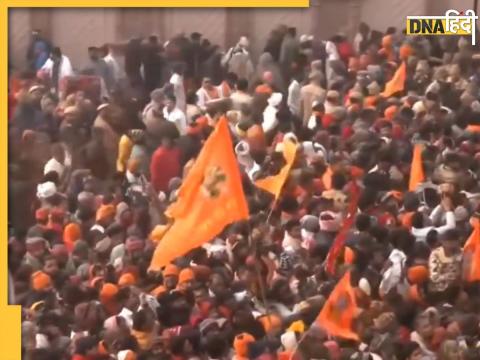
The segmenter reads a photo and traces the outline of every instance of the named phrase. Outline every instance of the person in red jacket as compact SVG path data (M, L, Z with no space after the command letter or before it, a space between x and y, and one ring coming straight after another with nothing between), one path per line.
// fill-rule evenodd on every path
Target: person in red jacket
M346 65L348 65L350 57L354 56L354 51L353 47L349 41L348 42L347 38L342 35L338 35L337 50L339 55L341 59L345 64Z
M163 137L161 144L153 154L150 165L151 182L154 188L157 193L161 191L167 192L169 182L172 178L181 176L182 167L181 166L181 151L170 137Z

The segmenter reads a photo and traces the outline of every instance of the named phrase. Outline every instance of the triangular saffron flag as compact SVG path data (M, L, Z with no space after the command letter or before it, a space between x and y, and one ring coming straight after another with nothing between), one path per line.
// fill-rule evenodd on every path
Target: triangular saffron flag
M297 148L296 144L289 140L284 140L283 144L284 146L283 153L286 163L277 175L273 175L256 181L255 185L260 188L273 194L277 200L280 195L281 191L287 179L296 156Z
M406 64L407 63L403 62L396 71L394 75L391 80L386 83L384 91L380 94L384 97L389 97L395 94L404 90L405 89L406 73Z
M352 340L359 340L358 336L353 329L355 317L358 309L355 296L354 290L351 284L351 274L349 270L338 283L328 298L316 321L318 325L327 331L329 335Z
M409 191L415 191L419 184L425 181L424 168L423 170L422 156L423 146L420 144L415 144L413 154L410 172L409 187Z
M176 258L185 254L189 251L211 240L223 230L225 226L233 222L248 218L248 208L242 186L241 178L226 119L222 118L206 142L197 160L185 179L179 194L179 199L170 214L174 221L157 246L150 265L150 270L158 271Z

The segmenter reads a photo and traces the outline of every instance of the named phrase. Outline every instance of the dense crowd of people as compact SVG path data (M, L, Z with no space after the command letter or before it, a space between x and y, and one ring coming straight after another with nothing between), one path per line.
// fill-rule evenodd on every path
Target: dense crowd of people
M339 34L326 41L307 35L298 36L294 27L278 26L271 33L258 61L252 58L246 36L225 52L197 33L177 36L162 45L155 36L132 40L124 46L89 47L89 66L77 70L74 60L35 30L27 53L28 67L11 73L9 105L9 266L12 303L22 305L22 355L26 360L273 359L473 360L480 359L480 66L468 37L408 36L393 27L381 34L362 23L354 40ZM168 209L182 196L178 193L211 133L225 120L229 130L235 152L249 214L248 219L229 224L222 232L158 269L151 267L153 254L172 224ZM284 175L287 179L272 191L259 179ZM205 230L190 228L192 238ZM202 209L206 222L213 209ZM177 238L179 248L189 239ZM293 143L293 157L286 156Z

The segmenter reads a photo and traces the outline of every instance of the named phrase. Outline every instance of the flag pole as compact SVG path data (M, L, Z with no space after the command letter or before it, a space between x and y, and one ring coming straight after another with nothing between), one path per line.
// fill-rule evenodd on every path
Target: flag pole
M260 264L261 258L258 252L258 244L256 240L252 236L252 230L250 222L248 222L249 241L254 251L255 265L254 264L258 285L259 283L260 293L261 299L265 308L265 314L267 317L267 321L271 322L269 315L269 304L266 296L266 292L264 284L262 278L260 268ZM271 210L267 219L267 223L270 216L272 212Z

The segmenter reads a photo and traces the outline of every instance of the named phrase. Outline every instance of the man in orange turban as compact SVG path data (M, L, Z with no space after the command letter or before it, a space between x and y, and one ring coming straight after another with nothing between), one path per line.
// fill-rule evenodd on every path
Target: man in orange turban
M413 266L408 269L407 274L408 281L412 284L420 285L420 284L424 283L428 280L429 276L429 272L427 267L422 265L415 265L417 266Z
M178 277L178 286L177 286L180 291L186 291L192 287L193 283L195 280L195 275L192 269L190 268L186 268L182 270L181 270Z
M65 226L63 233L63 240L65 245L70 253L72 252L74 247L74 243L81 238L81 230L79 225L75 223L69 223L69 224Z
M121 275L118 281L118 284L120 288L131 286L135 284L136 282L135 276L133 274L129 273L125 273Z
M115 206L111 204L107 204L109 205L101 205L97 211L96 216L96 222L102 225L105 224L105 225L109 225L114 219L116 212Z
M109 315L113 315L117 314L120 310L120 306L117 301L117 297L119 290L118 286L114 284L110 283L105 283L102 288L99 295L100 301L106 310Z
M178 267L173 264L168 264L163 271L163 272L164 285L168 292L176 288L179 280L179 275L180 271L179 271Z
M52 281L49 275L42 271L35 271L31 276L31 285L32 289L38 292L45 292L51 289L52 287Z
M235 355L232 360L248 360L249 347L251 343L255 342L255 338L251 335L247 333L241 333L235 337L233 346L235 351Z
M382 38L382 47L379 53L385 56L388 61L394 61L395 59L395 55L393 47L393 36L391 35L387 35Z

